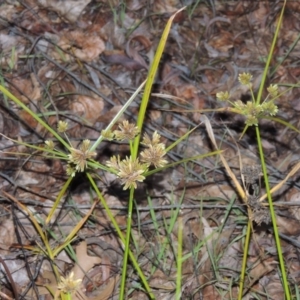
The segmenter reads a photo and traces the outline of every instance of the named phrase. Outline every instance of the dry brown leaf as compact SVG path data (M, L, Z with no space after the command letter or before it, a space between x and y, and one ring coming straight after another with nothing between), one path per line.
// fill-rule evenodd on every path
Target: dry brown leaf
M121 65L125 67L129 70L135 71L143 69L145 67L138 61L134 60L134 59L127 56L124 51L116 50L107 50L103 52L102 57L106 62L113 65L113 64L117 64Z
M89 256L87 253L87 245L85 241L82 241L76 248L76 253L78 260L78 264L75 265L72 271L74 272L74 278L79 279L83 279L86 273L90 270L96 265L100 265L99 264L104 261L99 257ZM94 300L105 300L110 298L113 291L118 280L119 276L109 278L109 272L108 275L104 269L107 268L107 264L110 265L110 261L106 261L104 265L101 267L101 270L96 269L96 274L102 272L102 280L107 282L105 285L102 281L102 287L100 291L100 295L92 297L86 297L81 291L80 295L76 295L75 300L82 300L81 297L85 299Z
M151 279L149 283L151 287L164 290L172 291L174 290L176 286L173 280L172 282L169 277L160 270L158 269L156 269L156 270L152 276L151 275Z
M38 3L45 8L48 9L52 10L59 14L62 17L71 22L76 22L82 13L85 7L89 4L91 0L80 0L76 1L70 0L38 0Z
M233 48L233 36L231 32L225 31L222 30L219 35L215 36L209 41L207 45L211 46L206 48L210 57L214 57L215 53L212 49L215 49L216 53L218 53L219 56L227 56L229 55L228 51L232 48ZM211 48L211 52L210 51Z
M70 106L70 110L76 115L81 117L87 122L93 125L101 114L103 110L104 106L104 102L102 98L98 97L92 97L83 95L79 95L74 102L72 102Z
M151 46L151 42L150 41L145 35L137 34L139 35L134 35L130 38L126 44L126 54L135 61L137 62L146 69L148 69L148 65L144 59L139 53L139 51L144 50L148 52ZM139 42L140 44L139 46L135 45L135 41Z
M220 295L216 290L216 288L212 285L208 285L203 288L203 299L210 300L220 300L222 299Z
M177 6L179 5L179 1L177 0L155 0L153 6L155 7L153 7L156 12L161 13L173 14L174 12L178 10Z
M275 261L273 257L272 257L256 264L251 270L249 276L246 277L245 285L245 289L247 290L252 287L254 283L255 283L261 278L272 271L277 267L278 263L278 262ZM257 258L254 259L257 260Z
M1 3L0 17L10 22L12 22L14 17L16 13L16 9L14 5L12 5Z
M11 91L17 98L23 102L23 103L28 104L30 100L34 102L35 104L41 97L41 90L40 85L37 80L34 74L30 74L30 79L18 77L12 79L12 83L10 86Z
M136 11L140 9L144 6L146 5L146 1L136 0L130 0L126 2L126 3L128 10L132 11Z
M67 51L74 55L78 58L83 61L90 62L98 58L101 53L105 50L105 45L103 41L97 34L92 32L88 34L78 29L77 30L69 31L64 32L59 41L58 44L61 48ZM53 52L58 59L60 57L58 53ZM70 56L65 54L66 59L70 60Z
M276 218L276 220L279 232L280 232L287 235L298 236L300 233L300 221L293 218L287 217L282 217L277 215Z
M161 75L163 83L161 88L165 92L166 90L168 94L172 95L173 99L175 99L178 103L182 103L187 104L185 103L193 104L193 108L198 110L203 109L205 105L205 101L203 97L199 96L199 90L194 84L187 83L180 78L181 72L172 68L169 64L165 63L163 67ZM193 114L193 118L198 122L199 120L200 114L196 112Z
M87 245L85 241L82 241L76 248L76 255L78 260L78 264L76 264L72 270L74 273L74 278L77 279L83 279L87 272L94 267L94 265L100 264L102 260L101 259L100 257L90 256L87 253Z
M292 188L287 194L287 205L288 207L290 201L292 203L295 202L300 203L300 195L299 191L295 188ZM299 205L295 206L293 205L289 207L289 211L296 219L296 220L300 221L300 205L298 206Z
M103 288L102 290L98 296L94 297L90 297L87 299L92 300L106 300L110 299L113 292L119 279L119 275L117 275L117 276L110 279L109 280L104 290Z
M269 299L276 300L281 300L285 298L283 289L282 282L278 275L276 275L271 278L271 279L272 280L268 279L264 280L267 281L267 284L263 284L262 289L262 290L268 294Z

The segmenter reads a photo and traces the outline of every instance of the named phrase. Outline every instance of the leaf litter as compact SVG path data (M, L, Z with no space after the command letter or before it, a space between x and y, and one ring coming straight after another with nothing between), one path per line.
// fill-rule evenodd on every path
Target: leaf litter
M1 3L0 22L1 84L5 84L10 91L55 129L59 120L69 121L68 137L74 146L84 139L95 140L115 114L145 78L168 17L182 6L180 1L153 1L152 7L141 1L67 1L41 0L13 1ZM171 222L176 208L183 219L184 229L182 284L181 299L229 299L236 298L243 250L243 230L248 220L246 204L240 200L218 157L207 158L177 166L155 175L137 188L136 197L136 212L133 217L132 249L149 280L157 299L175 299L176 265L178 224ZM218 92L228 90L233 98L247 101L250 95L238 85L238 74L248 71L253 75L253 90L258 90L265 60L269 51L282 3L271 1L217 1L205 3L201 1L190 5L176 17L166 47L151 99L145 129L149 134L155 130L169 143L200 123L200 113L187 110L212 109L223 106L215 100ZM43 223L66 179L65 162L47 159L39 152L13 141L38 145L52 138L32 117L1 95L0 184L2 190L13 195ZM123 249L113 230L105 211L98 205L90 219L71 243L75 256L64 250L54 260L64 278L73 272L82 282L82 289L78 292L81 299L117 299ZM299 190L298 179L299 143L298 134L277 123L265 119L262 123L262 143L267 155L267 164L271 185L275 186L283 181L273 195L291 287L299 284L299 228ZM44 259L40 238L24 211L20 210L2 193L0 230L2 241L0 253L12 275L13 283L2 273L3 294L13 297L13 284L19 294L28 299L35 299L50 292L43 286L58 286L49 262ZM262 215L254 225L254 238L249 247L248 278L245 284L244 299L250 299L256 292L263 299L283 299L283 292L278 271L276 250L271 227L263 223L266 215ZM215 112L206 114L210 121L218 148L224 150L223 157L241 185L243 175L239 162L251 171L259 160L252 129L239 141L244 122L239 115ZM291 1L287 7L272 63L269 80L278 84L282 93L286 89L284 84L297 84L299 72L297 62L299 54L299 8ZM84 177L78 176L62 199L52 223L48 225L52 243L58 245L88 211L96 197L90 190ZM115 177L99 170L97 183L121 228L125 230L128 193L124 192ZM213 147L203 124L192 135L169 153L169 161L210 152ZM277 100L281 117L299 128L298 89L288 91ZM109 160L110 154L128 154L128 145L103 143L98 149L96 159L102 162ZM139 290L139 279L130 267L127 285L131 299L146 299L145 294ZM250 207L255 217L266 210L266 203L254 197ZM128 119L136 120L137 108L135 103L126 114ZM264 185L262 181L259 197L264 194ZM250 185L259 183L256 177ZM247 188L254 191L257 186Z

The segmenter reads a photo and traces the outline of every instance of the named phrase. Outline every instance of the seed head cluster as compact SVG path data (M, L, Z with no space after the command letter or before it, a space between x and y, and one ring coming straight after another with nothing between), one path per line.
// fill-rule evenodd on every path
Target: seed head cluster
M75 172L82 172L86 169L88 160L96 156L96 152L92 151L90 151L90 140L86 139L81 144L79 149L71 148L70 149L70 154L68 155L69 161L69 165L67 168L67 174L71 176L75 176Z
M256 103L254 99L245 103L240 100L232 101L230 99L230 93L227 91L221 91L216 94L217 99L221 101L226 101L232 105L234 109L234 111L240 114L245 116L246 118L245 124L249 126L256 125L257 127L259 119L270 116L275 116L278 112L278 107L274 104L274 100L275 100L279 93L277 84L272 84L267 88L268 94L265 100L261 103ZM253 76L249 73L243 73L239 75L238 79L241 84L246 86L252 91L252 85L251 81Z
M133 159L131 156L121 160L119 156L113 156L110 160L105 163L110 168L114 170L124 186L124 190L131 188L137 188L137 182L141 182L145 180L145 174L150 166L154 166L156 168L162 168L168 163L166 159L163 158L166 153L164 144L160 142L161 136L155 131L151 137L147 134L145 134L141 143L146 148L140 154L140 158ZM137 134L137 132L134 126L130 126L134 132L133 136ZM116 136L121 134L115 132Z
M80 287L82 279L74 279L74 272L71 272L70 274L65 277L60 277L60 281L58 284L58 289L64 292L64 293L68 293L72 294L74 292L78 291Z

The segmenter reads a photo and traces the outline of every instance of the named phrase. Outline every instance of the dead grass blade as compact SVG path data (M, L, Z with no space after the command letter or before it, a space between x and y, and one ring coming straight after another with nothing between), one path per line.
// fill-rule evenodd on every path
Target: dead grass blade
M26 212L30 219L34 225L34 226L38 232L41 238L44 242L46 241L46 237L40 225L37 221L36 219L30 210L24 205L16 199L16 198L4 191L1 192L7 197L7 198L11 200L15 203L16 203L19 208L21 208L22 211Z
M95 201L88 212L86 214L80 221L72 230L67 237L66 237L64 242L57 248L53 251L54 256L56 255L66 247L72 240L76 235L80 229L91 215L97 203L96 201Z
M300 168L300 162L298 162L288 174L284 179L270 190L271 195L272 194L282 187L290 177L292 177ZM267 194L265 194L259 198L259 202L261 202L267 198Z
M240 196L243 200L245 203L246 201L246 194L243 188L234 174L231 170L226 160L222 154L221 151L219 154L222 162L229 176L232 180ZM201 116L200 120L204 123L208 134L211 141L216 149L217 150L219 150L215 139L211 124L209 120L205 115L201 115Z

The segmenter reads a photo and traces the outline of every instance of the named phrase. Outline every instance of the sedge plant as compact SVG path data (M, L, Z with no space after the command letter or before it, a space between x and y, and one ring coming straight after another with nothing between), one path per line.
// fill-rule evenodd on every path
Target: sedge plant
M29 108L16 97L2 84L0 90L6 98L11 100L30 115L51 134L53 138L46 140L43 145L32 145L24 142L14 141L42 153L43 158L65 160L67 180L56 197L52 208L44 221L38 220L27 207L6 192L5 196L16 203L30 218L44 245L38 245L37 250L49 258L50 262L54 262L57 255L62 251L67 248L76 236L95 208L96 202L91 206L89 211L57 247L52 247L49 241L49 235L46 228L51 222L64 195L77 173L85 173L100 202L106 211L107 215L115 229L124 251L124 255L120 288L119 299L125 299L125 287L128 262L128 257L141 280L141 287L150 298L154 300L154 295L133 253L130 249L131 230L134 196L138 183L144 181L146 177L165 169L185 162L199 159L209 156L217 155L220 151L216 151L170 163L166 158L168 152L193 132L195 128L189 131L173 143L167 147L160 139L161 137L156 131L151 135L146 134L141 135L143 127L147 106L158 65L174 18L176 13L169 20L163 33L146 81L139 87L96 140L93 145L89 139L83 140L79 146L72 145L67 135L68 125L67 121L59 120L56 129L52 128L44 119ZM126 235L122 232L96 183L95 178L97 168L114 174L119 178L124 190L130 190L129 196ZM128 141L130 155L125 157L114 155L105 164L94 160L97 147L104 140ZM53 268L57 282L57 291L50 292L57 298L59 294L62 299L71 299L71 294L77 289L81 282L81 278L74 278L74 274L71 273L65 277L60 275L54 263ZM136 125L126 120L119 124L117 130L112 130L113 127L145 86ZM180 255L178 259L178 269L181 270L181 248L177 248ZM182 225L178 234L182 235ZM179 300L179 289L177 289L177 297ZM141 144L145 149L140 150ZM180 241L179 247L183 246Z
M264 70L260 86L256 97L252 88L252 75L246 72L239 75L239 82L243 85L247 87L253 99L244 104L241 100L231 100L229 91L225 91L217 93L217 99L221 101L225 101L230 104L225 110L245 116L245 126L241 136L241 139L250 126L254 126L256 134L258 150L260 157L261 166L266 189L266 195L257 200L261 203L266 197L268 200L268 205L274 232L274 237L276 244L284 292L287 300L291 299L291 294L288 282L280 241L276 220L276 216L272 199L272 193L280 188L287 179L299 169L299 164L296 165L285 180L272 189L270 188L266 165L265 161L265 157L262 146L259 120L265 118L282 124L299 133L299 130L284 120L277 118L278 108L275 102L281 95L277 84L272 84L267 87L267 96L262 100L263 91L265 87L265 83L270 69L270 65L283 17L286 2L285 0L282 8L269 54ZM250 241L252 224L252 220L255 220L255 216L251 216L251 210L249 213L249 219L244 247L244 253L240 279L240 287L238 299L242 299L243 293L243 286L245 277L248 251ZM247 205L249 199L247 194L235 178L234 182L241 197ZM236 177L231 172L231 178Z
M216 94L217 100L226 102L230 105L224 108L214 109L190 110L171 110L179 112L199 112L203 113L201 120L205 125L209 136L215 148L219 149L215 139L210 121L204 114L211 111L218 112L229 112L241 115L245 118L245 126L242 132L240 139L243 137L249 127L254 126L256 134L257 145L260 158L262 172L266 190L266 194L256 200L260 203L261 207L268 206L271 220L274 232L274 237L276 245L284 293L287 300L291 299L291 293L286 272L276 220L276 216L272 199L272 194L284 185L284 183L300 169L300 163L297 163L284 179L278 184L272 188L270 187L264 153L261 140L260 126L259 121L262 119L267 119L281 124L300 134L300 130L285 120L277 117L279 110L275 102L278 98L291 89L299 86L299 84L271 84L266 88L267 92L267 96L263 99L263 92L265 88L265 83L269 73L272 75L272 69L270 72L270 66L281 25L286 4L285 0L279 16L275 32L264 70L259 88L257 94L255 95L252 84L252 74L246 72L239 74L238 79L241 85L248 88L251 96L251 100L245 103L238 99L231 99L230 91L221 91ZM241 300L243 296L244 284L248 253L248 249L253 228L252 222L254 219L253 213L248 209L249 218L244 246L244 253L240 278L240 282L238 299ZM221 160L229 176L233 181L239 195L242 200L248 205L248 196L247 192L231 170L224 156L220 153ZM286 86L289 88L283 92L278 91L280 86ZM263 203L264 199L268 199L268 203Z
M67 135L68 123L60 120L56 129L50 126L39 116L31 110L5 88L3 81L0 86L0 90L6 98L11 100L28 113L53 136L54 140L46 140L44 145L37 146L18 141L18 143L43 153L46 158L63 160L67 163L66 173L68 178L58 194L53 206L44 222L38 221L28 208L9 194L4 194L26 212L34 225L44 244L38 251L43 253L53 261L57 255L69 245L93 211L96 204L95 202L86 215L64 240L58 246L53 248L49 242L49 237L45 229L50 224L57 209L68 187L77 173L85 173L91 185L116 231L124 251L122 273L119 295L119 299L125 299L128 259L133 265L141 280L141 286L151 299L154 299L154 295L133 253L130 249L132 219L135 190L139 182L143 182L148 176L178 164L214 155L219 154L222 162L233 181L241 198L247 203L247 194L234 175L218 148L213 136L213 132L208 120L204 115L202 120L217 151L188 158L171 163L167 158L167 153L191 134L195 128L189 131L175 142L168 146L162 142L160 134L155 131L152 135L142 134L148 102L155 76L175 14L169 20L163 33L146 81L139 87L105 129L101 133L95 143L86 139L77 147L73 146ZM217 93L217 99L228 103L229 107L217 111L228 111L245 116L245 126L242 137L250 126L255 126L262 168L267 194L258 201L262 202L267 196L272 221L279 260L282 279L286 299L291 299L276 222L276 218L272 201L272 193L282 185L270 188L260 136L259 120L265 118L278 122L298 132L299 130L287 122L276 117L278 110L275 101L281 96L277 84L272 84L267 87L268 95L262 102L262 96L273 52L282 20L284 10L283 6L258 93L255 97L251 82L253 76L246 72L239 75L239 82L248 88L253 99L245 104L239 100L231 99L229 90ZM95 181L95 173L97 169L115 174L122 184L124 190L129 190L126 234L122 232ZM97 148L103 140L127 141L129 145L129 156L122 157L118 154L112 156L109 161L102 163L94 160ZM54 267L54 271L58 282L57 286L62 299L68 299L81 283L81 278L77 278L71 273L67 276L60 276L59 271ZM177 210L168 228L168 233L172 229L177 218L179 223L178 230L178 245L176 299L180 299L182 261L188 258L182 254L182 219ZM143 94L138 116L137 125L126 120L118 124L118 129L112 130L115 125L144 87ZM244 246L244 256L240 279L240 287L238 299L242 299L244 278L246 271L247 254L251 236L252 220L249 219ZM300 166L298 164L288 175L284 182L298 170ZM200 249L206 241L200 242ZM56 145L64 146L64 151ZM163 255L164 247L162 247L160 255ZM200 110L204 113L209 110Z

